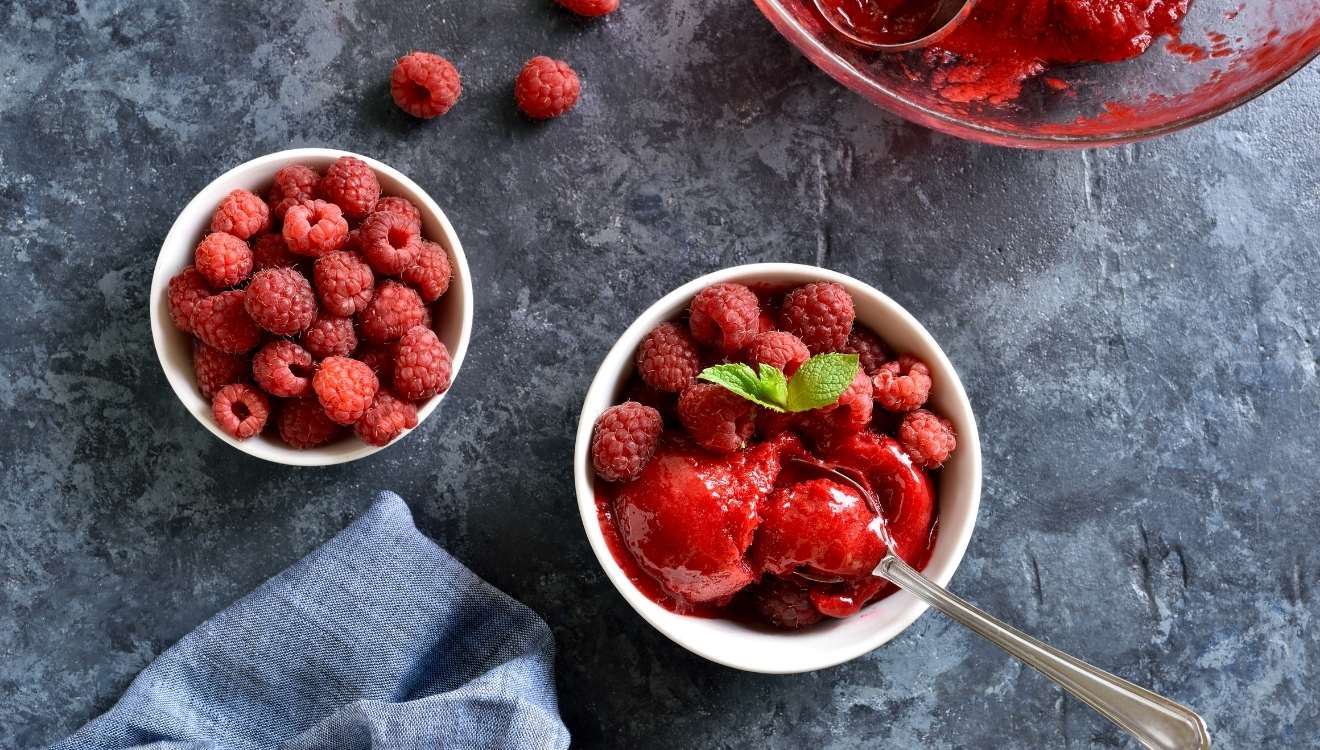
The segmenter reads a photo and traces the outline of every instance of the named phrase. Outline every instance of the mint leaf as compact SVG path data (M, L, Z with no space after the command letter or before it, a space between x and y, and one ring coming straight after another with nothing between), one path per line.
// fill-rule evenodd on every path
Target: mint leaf
M779 406L776 410L782 411L788 400L788 381L782 371L768 364L762 363L758 365L760 372L760 391L762 398Z
M801 365L787 384L787 398L785 403L788 411L793 412L808 411L835 403L852 382L859 368L859 358L857 354L830 353L813 356Z
M698 375L698 379L717 384L747 400L769 409L780 412L784 411L787 394L787 386L783 373L772 367L761 365L761 377L747 365L740 362L713 366L705 369Z

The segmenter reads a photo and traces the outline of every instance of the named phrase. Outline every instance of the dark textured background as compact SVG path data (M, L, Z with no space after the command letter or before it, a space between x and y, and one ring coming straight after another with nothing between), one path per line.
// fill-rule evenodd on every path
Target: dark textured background
M540 0L451 2L129 3L0 1L0 520L0 748L51 742L106 708L145 664L194 626L331 536L386 486L406 496L425 528L477 572L543 613L558 637L562 711L582 747L1131 747L1113 728L989 646L932 613L869 657L817 674L775 678L727 671L686 653L644 625L605 581L580 530L569 470L579 399L612 339L654 298L695 275L742 261L783 260L821 263L872 282L921 317L958 365L983 426L986 484L981 522L953 588L1063 647L1201 709L1222 748L1309 746L1320 732L1314 680L1320 678L1317 346L1320 73L1310 69L1258 102L1209 125L1156 142L1103 152L1044 154L998 150L951 140L890 118L832 83L780 40L749 2L632 2L605 23L579 22ZM261 154L297 145L330 145L368 153L410 174L443 205L466 244L479 298L471 356L443 409L406 442L367 461L328 470L286 469L245 457L206 434L173 398L154 358L145 310L157 245L185 200L223 170ZM385 87L392 58L414 47L444 52L463 69L462 102L443 120L418 124L392 107ZM571 117L542 127L523 122L512 109L511 78L534 52L567 57L585 78L585 98Z

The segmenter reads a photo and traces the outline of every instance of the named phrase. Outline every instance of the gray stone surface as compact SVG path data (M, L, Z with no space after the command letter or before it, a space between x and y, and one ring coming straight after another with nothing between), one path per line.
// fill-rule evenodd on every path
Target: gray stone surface
M928 614L892 644L841 668L787 678L730 672L684 652L644 625L602 577L580 529L569 470L579 398L612 339L654 298L695 274L760 259L818 262L875 283L923 319L959 367L981 420L986 462L984 512L954 588L1059 645L1203 710L1221 747L1299 747L1320 735L1313 681L1320 677L1317 352L1320 73L1310 69L1258 102L1202 128L1147 144L1096 153L1022 153L964 144L894 120L841 89L787 47L747 2L633 3L605 23L581 23L537 0L482 2L125 3L0 1L0 426L0 748L27 748L55 740L108 707L144 664L201 621L331 536L386 486L405 495L426 529L476 571L544 614L557 635L563 712L581 747L1132 747L1101 719L942 618ZM371 154L410 174L442 203L464 239L477 281L477 319L470 359L442 411L404 444L359 464L324 470L285 469L242 456L203 432L174 400L155 362L145 310L155 252L178 209L213 176L243 160L294 145L332 145ZM447 52L464 70L464 100L442 122L415 123L392 107L385 86L391 59L411 47ZM540 127L523 122L511 107L511 77L533 52L568 57L587 81L584 102L570 119Z

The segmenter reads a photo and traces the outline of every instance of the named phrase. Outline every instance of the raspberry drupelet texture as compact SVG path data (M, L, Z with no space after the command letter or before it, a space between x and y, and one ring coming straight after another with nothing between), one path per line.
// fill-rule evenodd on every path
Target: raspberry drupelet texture
M232 190L220 203L213 214L210 226L211 232L223 232L245 240L268 230L271 224L271 210L260 197L246 190Z
M283 167L276 172L272 186L268 194L268 201L273 215L282 220L290 207L316 198L321 175L309 166L296 164Z
M771 331L756 335L745 349L742 358L744 362L756 369L761 364L766 364L776 368L791 376L811 355L804 343L792 334L781 331Z
M379 181L369 165L360 159L350 156L342 156L327 169L319 185L319 193L325 199L339 206L345 216L355 219L365 218L373 209L381 194Z
M914 462L928 468L936 468L942 465L957 446L957 440L950 421L924 409L918 409L905 415L898 429L899 442Z
M301 343L315 358L322 359L333 356L347 356L353 353L358 345L358 341L352 319L347 317L320 315L301 336Z
M406 430L416 427L418 423L418 417L415 405L407 401L398 398L383 388L378 391L372 404L357 422L353 426L354 432L365 442L374 446L386 446Z
M410 328L426 323L427 309L416 291L405 285L393 280L387 280L377 285L372 299L365 309L358 314L359 331L362 338L375 343L390 343L396 341Z
M627 401L604 410L596 422L591 447L591 454L594 469L601 478L611 482L630 481L637 478L653 456L663 428L663 419L656 409L634 401Z
M373 212L394 213L402 215L410 219L420 232L421 228L421 214L417 206L407 199L396 196L386 196L379 199Z
M755 431L756 421L756 409L755 405L721 386L709 383L697 383L685 389L679 397L678 406L679 419L695 442L705 449L719 453L730 453L742 449Z
M340 249L346 244L349 230L348 224L339 205L321 200L311 200L290 207L285 215L282 236L289 250L300 255L318 257Z
M813 355L839 351L846 346L853 324L855 315L852 298L841 285L831 282L812 282L796 288L786 295L781 307L780 318L783 329L799 337Z
M253 255L247 243L236 236L221 232L214 232L207 235L195 249L195 266L210 285L218 289L236 286L248 277L251 272L253 264Z
M257 434L264 428L270 413L270 405L266 396L251 386L240 383L223 386L212 399L212 411L215 419L223 431L240 440L247 439Z
M363 256L374 271L383 275L397 275L415 263L421 250L418 226L406 216L391 212L373 212L361 225L359 239Z
M263 339L263 331L246 312L244 302L245 293L239 289L220 293L199 301L194 308L192 319L195 334L203 343L227 353L238 354L253 350Z
M394 364L398 344L379 344L367 342L358 347L353 353L353 357L366 364L376 373L381 382L393 382Z
M818 444L827 443L838 437L843 437L864 430L870 424L874 407L872 378L859 368L852 382L835 403L809 413L808 431L816 440Z
M308 328L316 318L317 312L316 297L307 278L293 268L273 268L256 273L246 288L244 300L245 308L250 317L262 328L277 335L294 335Z
M276 422L280 437L287 444L294 448L305 449L321 446L335 439L341 432L342 428L331 420L315 397L308 397L284 402L279 411Z
M515 100L520 110L530 118L542 120L558 117L570 111L576 104L580 94L580 82L578 76L567 63L543 56L537 56L528 61L518 75L515 85Z
M317 259L313 267L313 279L322 306L327 313L336 316L350 316L364 309L372 298L375 287L375 277L369 265L355 253L341 250L330 253Z
M377 377L370 367L359 361L344 357L329 357L322 361L313 379L313 388L318 400L332 422L342 425L350 425L362 416L373 401L379 386Z
M873 379L873 395L875 400L882 408L894 412L908 412L921 407L928 399L932 385L930 373L926 364L909 355L902 355L895 361L888 362L881 366Z
M792 580L775 576L766 576L760 585L755 589L753 602L758 612L767 620L775 626L788 629L797 629L811 625L821 621L824 617L812 604L808 589L803 585Z
M252 362L252 376L257 385L271 395L284 398L302 397L310 394L312 377L314 372L314 361L310 352L297 344L287 340L277 340L266 344L254 356Z
M688 331L671 321L660 324L643 339L638 349L636 363L639 375L646 384L659 391L673 393L682 391L694 382L701 369L700 354Z
M250 360L246 355L225 353L200 341L195 341L193 349L193 368L199 390L202 396L209 401L222 388L227 385L244 382L248 378L250 371Z
M586 17L600 17L611 13L618 9L620 0L556 0L561 6L578 15Z
M452 359L447 348L430 328L418 324L408 330L399 340L396 350L392 382L395 390L400 397L414 401L427 399L448 389L452 373Z
M868 328L856 324L844 347L839 350L844 353L857 353L862 370L868 375L875 375L883 364L892 358L890 351L877 335Z
M201 300L211 296L213 292L202 275L195 267L190 265L170 280L167 291L167 302L171 318L177 328L188 333L193 333L192 316L195 305Z
M283 238L282 234L272 232L260 235L251 241L253 257L253 271L259 271L271 268L296 268L304 258L291 252Z
M461 95L461 79L458 71L450 61L440 55L424 52L413 52L400 58L392 69L390 85L393 101L404 111L417 118L430 119L444 114L450 110Z
M439 244L422 239L420 243L420 249L415 263L402 272L401 279L418 291L423 301L428 304L437 300L448 290L452 275L452 270L448 255Z
M696 294L690 304L689 325L694 338L699 342L715 348L726 356L734 356L758 334L761 310L758 298L747 286L735 283L719 283L706 288Z

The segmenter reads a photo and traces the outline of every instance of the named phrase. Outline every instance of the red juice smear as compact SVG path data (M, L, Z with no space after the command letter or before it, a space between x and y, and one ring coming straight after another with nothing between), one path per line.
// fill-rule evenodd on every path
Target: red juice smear
M897 44L913 40L925 35L939 5L938 0L818 0L817 5L819 10L835 22L835 26L857 39L878 44Z

